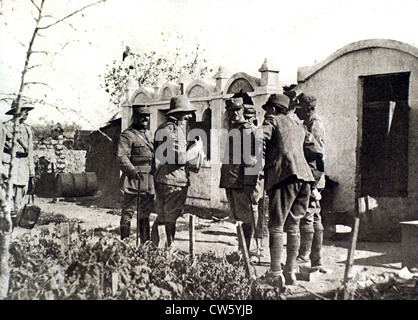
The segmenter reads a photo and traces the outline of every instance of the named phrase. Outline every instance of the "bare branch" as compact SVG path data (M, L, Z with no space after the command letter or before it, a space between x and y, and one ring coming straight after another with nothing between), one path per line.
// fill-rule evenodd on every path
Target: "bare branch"
M41 10L37 4L32 0L30 0L35 7L36 7L39 12L41 11Z
M30 85L42 85L47 87L54 91L56 90L54 89L49 85L43 82L40 82L34 81L32 82L25 82L25 86Z
M32 54L36 53L37 54L42 53L47 55L50 53L46 51L31 51Z
M86 9L92 6L93 6L97 5L106 1L107 0L100 0L85 6L79 9L56 21L55 22L48 25L47 26L39 27L39 29L46 29L51 27L65 20Z
M34 69L34 68L42 66L41 64L36 64L38 65L34 65L28 68L28 70Z
M51 15L46 15L42 17L45 18L51 18L56 20L56 22L60 19L56 17ZM63 22L70 26L72 29L76 30L76 28L70 23L66 21L61 21Z

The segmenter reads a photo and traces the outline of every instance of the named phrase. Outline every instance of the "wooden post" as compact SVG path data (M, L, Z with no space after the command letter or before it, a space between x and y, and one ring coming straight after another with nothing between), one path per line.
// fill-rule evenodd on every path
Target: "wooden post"
M375 199L369 196L365 196L367 197L362 197L357 199L357 212L354 218L353 228L351 233L351 237L350 246L348 251L345 271L344 276L344 284L345 286L343 299L346 300L353 296L353 293L350 294L348 286L348 281L350 274L351 269L353 265L358 235L360 222L360 217L365 213L377 207L377 203Z
M112 272L112 295L115 296L117 292L118 289L119 275L117 272Z
M243 256L245 270L248 278L253 279L255 278L254 270L253 269L250 262L248 250L246 243L242 226L242 222L238 222L237 225L237 231L239 246L241 250L241 252Z
M61 252L64 253L67 251L70 243L70 234L69 230L70 230L68 222L64 222L60 224L60 232L61 248Z
M192 214L190 214L189 217L189 248L190 254L193 259L194 256L195 238L195 216Z
M137 208L136 233L136 246L138 247L140 243L140 219L141 201L140 182L139 180L138 182L138 188L137 197L138 195L137 204Z
M346 286L345 290L344 291L344 300L347 300L350 294L347 286L347 282L350 274L351 269L353 265L356 246L358 234L360 219L359 217L354 217L354 221L353 228L351 235L350 247L349 248L347 258L345 271L344 278L344 282Z
M167 248L167 240L166 229L165 225L158 225L158 230L159 240L158 247L161 248Z

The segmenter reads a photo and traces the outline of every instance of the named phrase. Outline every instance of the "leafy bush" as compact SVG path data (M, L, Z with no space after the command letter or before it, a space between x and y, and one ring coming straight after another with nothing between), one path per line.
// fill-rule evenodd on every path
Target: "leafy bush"
M65 254L61 250L61 242L55 231L50 229L36 230L18 237L11 245L11 264L12 268L10 284L9 299L29 299L33 300L54 299L58 300L71 299L94 300L98 299L149 300L165 299L200 300L235 299L242 300L251 298L253 282L246 278L242 264L231 264L224 258L216 257L214 253L197 255L193 258L186 253L173 250L155 248L151 243L136 247L119 240L117 235L104 232L96 233L72 233L71 243ZM117 291L112 290L112 274L117 274L118 278Z

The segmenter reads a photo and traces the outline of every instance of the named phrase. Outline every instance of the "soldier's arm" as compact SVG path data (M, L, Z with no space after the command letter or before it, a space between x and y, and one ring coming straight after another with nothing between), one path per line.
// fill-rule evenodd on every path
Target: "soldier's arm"
M314 120L312 124L311 129L310 131L315 138L323 149L325 141L325 129L323 124L321 120Z
M29 177L32 178L35 176L35 165L34 161L33 142L33 132L31 127L27 127L28 137L28 150L29 170Z
M175 132L169 127L163 127L165 128L158 129L155 134L155 157L157 165L161 163L165 163L182 165L186 165L186 150L187 144L185 140L184 145L179 143L178 138Z
M315 161L316 163L316 169L323 172L324 170L323 153L323 149L321 145L313 135L307 130L305 126L304 125L305 131L304 150L305 157L308 163Z
M255 130L252 128L244 128L243 133L243 139L242 154L243 162L245 167L253 167L255 166L257 161L256 154L256 141Z
M137 171L135 167L131 162L130 159L132 144L131 140L129 138L128 134L124 133L122 133L119 138L117 155L120 166L121 171L127 176L132 178L136 178L136 175Z
M271 140L273 133L276 127L276 123L275 119L273 115L269 115L265 117L262 125L263 135L263 158L265 157L265 153L267 142Z

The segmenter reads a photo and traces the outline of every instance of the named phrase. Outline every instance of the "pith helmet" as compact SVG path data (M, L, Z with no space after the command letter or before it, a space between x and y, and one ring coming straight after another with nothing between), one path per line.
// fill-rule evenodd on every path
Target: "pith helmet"
M15 101L13 101L11 107L11 109L4 114L9 115L14 115L16 111L17 107L17 105ZM34 107L27 105L23 105L20 110L22 111L27 110L29 111L34 109Z
M265 111L267 106L278 107L288 109L290 100L286 95L280 94L271 94L267 101L262 107Z
M148 106L144 105L143 105L136 104L132 105L132 110L139 114L150 114L150 108Z
M180 95L175 97L171 98L170 103L170 107L166 115L169 115L178 112L187 112L191 113L196 111L197 110L193 108L190 102L187 97L183 95Z

